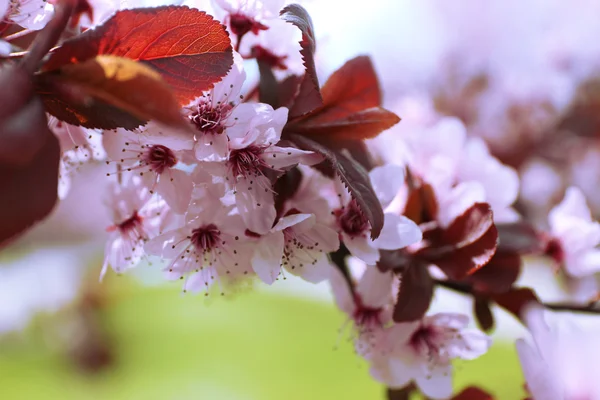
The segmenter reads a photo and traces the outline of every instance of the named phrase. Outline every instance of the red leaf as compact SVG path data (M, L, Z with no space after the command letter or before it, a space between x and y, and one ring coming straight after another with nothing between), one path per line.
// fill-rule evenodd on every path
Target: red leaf
M463 279L488 263L497 251L498 233L493 221L493 215L488 203L476 203L453 221L451 225L445 229L439 228L429 232L424 232L425 238L429 245L416 253L416 257L421 257L437 265L452 279L457 280Z
M316 44L313 25L309 14L303 7L297 4L292 4L285 7L280 13L282 19L298 27L302 33L301 48L301 54L303 59L306 72L300 86L299 92L294 103L289 112L289 117L293 118L310 112L323 104L323 100L319 89L320 87L318 80L314 59L314 55L316 48Z
M493 400L494 398L493 396L481 389L477 387L472 386L466 388L461 392L453 397L452 396L452 400Z
M461 215L455 219L449 227L444 231L443 236L445 242L454 244L458 248L464 248L476 242L489 231L493 224L493 215L490 205L486 203L476 203Z
M533 290L529 288L514 288L507 292L493 295L492 298L499 306L510 312L518 318L522 320L522 312L524 307L533 302L536 303L541 303Z
M405 207L404 214L406 216L418 224L434 221L438 212L438 206L434 191L430 184L426 184L421 184L416 187L411 188L409 194Z
M468 277L468 281L472 283L474 289L479 292L484 293L502 293L510 290L517 279L521 269L521 258L518 254L514 253L503 252L497 251L488 264L487 264Z
M329 107L334 104L342 108L346 111L344 114L361 111L367 109L381 106L382 96L377 76L369 56L358 56L345 64L331 75L321 90L325 107Z
M179 102L184 105L200 94L204 90L208 90L228 72L233 62L231 43L225 27L204 12L183 6L164 6L153 8L142 8L119 11L102 25L63 43L63 45L52 52L48 61L42 68L47 71L57 69L67 64L82 62L100 55L113 55L142 61L162 74L164 79L173 89Z
M479 325L482 330L488 332L494 327L494 319L493 315L491 311L490 304L489 300L479 297L475 297L474 302L474 314Z
M333 112L320 112L307 120L297 125L292 123L288 129L301 134L317 137L324 137L331 140L344 139L357 140L374 138L383 131L390 128L399 122L400 118L396 114L379 107L375 107L345 115L341 110L332 108Z
M349 61L332 75L323 87L323 106L302 117L290 122L286 128L288 131L313 137L314 139L324 143L328 141L333 142L340 139L357 140L372 138L399 122L400 118L395 114L380 107L381 95L376 75L369 57L361 56Z
M33 95L33 84L25 69L20 67L11 67L0 70L0 85L3 89L0 93L0 185L3 191L0 200L0 247L4 246L11 240L48 215L57 201L58 169L60 150L57 138L48 129L46 116L40 100Z
M446 256L442 256L435 262L451 279L460 280L475 272L489 262L495 253L497 245L497 230L493 224L488 231L483 234L480 238L464 247L456 247L456 250Z
M434 282L428 272L426 265L418 264L414 264L409 266L405 273L401 274L400 287L396 304L394 309L393 318L395 322L403 322L419 320L425 315L431 303L433 296L434 286Z
M384 216L383 210L371 184L368 173L358 162L344 154L331 149L309 138L300 135L292 134L290 138L298 147L305 150L314 151L325 156L326 161L333 170L342 180L348 189L353 199L355 200L363 214L371 224L371 238L374 239L378 237L383 226Z
M519 222L499 224L496 225L499 233L499 250L514 252L521 254L527 254L541 252L544 246L543 241L538 233L532 225L525 222Z
M123 127L130 129L139 126L140 122L152 119L169 126L177 128L184 132L191 129L189 123L182 117L179 104L172 91L157 72L141 63L115 56L99 56L76 64L67 64L59 69L36 75L39 91L48 106L48 111L61 120L76 125L82 125L89 128L112 129Z

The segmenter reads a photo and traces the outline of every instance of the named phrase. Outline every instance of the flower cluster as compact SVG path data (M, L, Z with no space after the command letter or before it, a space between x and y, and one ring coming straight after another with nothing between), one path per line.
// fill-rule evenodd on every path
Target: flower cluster
M24 85L23 96L12 99L0 93L0 174L10 193L22 191L44 171L57 172L42 196L21 195L20 199L47 199L38 215L5 224L0 237L1 245L49 213L56 199L68 198L73 179L83 166L106 169L104 201L108 214L101 279L139 267L148 256L161 258L165 280L183 281L183 292L226 293L245 283L258 280L269 285L292 274L310 283L328 282L338 307L347 315L356 353L369 364L372 377L407 398L415 388L432 399L452 398L453 360L470 360L485 354L492 344L487 332L494 326L493 304L520 318L532 330L536 346L516 342L529 392L537 399L549 399L557 393L597 396L597 388L559 363L584 347L553 338L539 318L546 299L519 282L524 256L541 258L565 287L570 304L562 308L596 310L592 304L600 298L600 225L595 219L589 166L597 162L593 148L575 152L586 156L575 161L538 139L542 131L574 130L579 138L588 125L597 128L589 111L594 96L576 98L561 120L536 101L506 105L511 120L489 134L481 131L494 101L481 105L462 90L441 92L431 96L405 96L383 109L381 88L371 60L363 56L348 61L320 85L315 64L317 39L306 9L277 0L214 0L216 19L188 5L137 9L138 2L111 3L22 0L0 1L0 31L19 24L26 36L60 18L70 4L69 39L31 61L33 50L26 53L20 66L34 69L12 83L0 68L0 82ZM479 329L471 327L469 314L450 309L434 313L431 304L440 287L471 296ZM25 132L37 138L24 147L30 151L39 144L40 153L26 161L14 159ZM13 37L0 35L0 57L18 58ZM512 152L495 134L504 129L512 141L526 135L528 142ZM474 77L467 85L479 100L487 86ZM569 165L572 176L558 178L551 161ZM29 48L34 50L50 36L43 30ZM565 144L554 136L545 139L554 146ZM34 136L45 129L49 137Z

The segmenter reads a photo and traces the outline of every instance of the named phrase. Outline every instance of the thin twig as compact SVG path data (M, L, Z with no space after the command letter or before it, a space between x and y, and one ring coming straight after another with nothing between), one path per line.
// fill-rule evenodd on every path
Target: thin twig
M32 75L37 70L41 61L51 48L57 43L66 27L75 7L75 0L61 0L56 4L54 16L50 22L41 30L31 46L29 51L21 61L21 66Z
M565 303L548 303L542 302L541 304L547 308L556 311L567 311L591 314L600 314L600 308L598 308L595 302L590 304L584 305ZM473 296L476 293L474 293L471 285L460 282L444 280L435 280L435 284L442 287L464 294Z

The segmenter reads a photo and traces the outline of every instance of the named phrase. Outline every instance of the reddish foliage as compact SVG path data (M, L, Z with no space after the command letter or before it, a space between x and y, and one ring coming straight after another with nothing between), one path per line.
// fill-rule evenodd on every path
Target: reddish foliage
M533 226L525 222L519 221L520 222L497 224L497 226L499 237L499 250L519 253L520 254L525 254L538 253L543 251L544 244L541 235L537 232Z
M233 62L230 39L224 27L218 22L204 12L186 7L163 6L155 8L142 8L119 11L101 26L86 32L68 41L51 53L49 60L43 67L44 71L55 70L67 64L82 62L100 55L113 55L141 61L157 70L174 91L180 104L186 104L203 91L209 89L228 72Z
M492 395L477 387L471 386L466 388L458 394L451 398L454 400L493 400L494 398Z
M285 7L280 13L282 19L298 27L302 33L301 48L301 54L303 59L306 72L300 86L298 95L289 113L289 117L291 118L306 114L319 107L324 103L319 89L320 87L318 80L314 59L314 55L316 48L316 44L313 25L309 14L303 7L297 4L292 4Z
M409 184L410 190L405 207L404 214L406 216L418 224L434 221L438 212L438 206L433 189L428 183L420 184L414 184L410 185Z
M110 129L121 127L128 129L136 128L143 121L153 119L170 126L178 127L183 130L190 129L189 124L182 118L179 105L173 93L158 73L142 64L125 58L110 56L99 56L76 64L67 64L59 69L37 75L38 91L44 100L48 111L61 120L74 125L82 125L89 128Z
M424 238L429 242L429 246L419 251L416 255L437 265L452 279L461 280L472 274L490 261L496 251L498 239L498 233L493 221L491 207L486 203L477 203L455 219L449 227L445 229L440 228L424 233Z
M299 148L317 152L325 156L327 167L340 177L348 189L353 198L357 203L360 209L371 225L371 238L376 239L381 232L383 226L384 216L381 205L370 182L368 174L364 167L355 160L340 152L330 149L315 141L309 138L291 133L290 138Z
M434 286L434 282L429 273L425 264L414 263L407 268L405 273L401 274L400 287L396 304L394 309L393 318L395 322L403 322L419 320L425 315L431 303L433 296Z
M384 130L391 127L401 120L398 116L380 107L381 101L381 95L376 75L372 64L369 58L364 55L351 60L331 75L322 90L324 104L303 117L291 121L286 128L289 131L311 137L322 142L334 142L339 139L360 140L374 137Z
M521 258L518 254L509 252L497 251L488 264L478 270L466 279L471 282L475 291L483 293L501 293L509 291L517 279L519 275L521 267Z
M473 306L474 308L474 313L476 320L478 324L482 330L487 332L493 329L495 321L493 315L491 311L490 304L489 300L479 297L475 297Z
M499 306L510 312L518 318L522 320L522 311L525 306L531 303L541 303L533 290L529 288L514 288L507 292L493 295L492 298Z

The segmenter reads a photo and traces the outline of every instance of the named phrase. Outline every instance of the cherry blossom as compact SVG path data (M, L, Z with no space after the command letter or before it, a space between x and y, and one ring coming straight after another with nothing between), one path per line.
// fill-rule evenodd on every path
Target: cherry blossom
M246 276L253 270L250 264L253 250L245 240L245 226L240 216L232 208L225 205L217 198L206 197L202 199L202 207L191 207L195 211L187 214L185 223L182 227L169 231L150 240L145 247L146 252L163 257L170 261L164 272L167 279L184 279L183 290L195 292L208 290L216 281L223 291L226 285Z
M386 212L383 229L379 237L373 241L370 237L371 225L360 210L358 205L341 181L337 181L336 185L339 198L337 207L334 207L334 214L336 218L336 227L343 242L351 253L368 264L373 265L379 260L379 250L396 250L420 241L422 237L421 231L417 225L409 219L391 212ZM404 173L401 167L393 165L388 165L376 168L369 173L372 184L384 209L389 205L400 188L404 183Z
M37 30L42 29L52 17L53 13L53 7L47 0L10 0L8 10L4 15L4 19L12 22L28 29Z
M179 161L175 151L164 145L145 140L143 135L129 133L123 130L104 131L103 143L110 160L123 166L124 172L134 172L141 177L144 184L153 192L155 191L162 196L173 211L181 214L185 212L190 202L193 186L191 177L185 172L179 169L175 168Z
M339 243L337 232L326 226L318 224L314 215L297 213L284 216L277 222L270 232L259 240L252 261L253 269L264 282L269 284L273 283L280 273L282 265L290 273L300 276L308 281L316 283L326 278L330 267L327 257L327 253L337 250Z
M280 9L283 8L284 0L213 0L216 5L216 10L223 10L225 13L225 17L220 19L225 21L229 26L233 34L237 36L238 46L243 36L250 32L257 34L262 30L269 29L265 24L265 20L276 18L279 14Z
M600 272L600 250L595 248L600 242L600 223L593 221L584 196L578 188L569 187L562 202L552 209L549 215L549 221L552 238L548 241L547 253L564 266L566 273L575 278L580 278L588 276L594 273Z
M124 185L114 183L109 188L109 196L106 202L107 206L112 212L112 224L106 228L109 235L105 249L105 256L100 279L104 278L109 264L117 274L137 265L144 255L144 244L151 238L159 234L162 228L169 222L169 210L164 200L160 199L153 199L151 194L147 187L143 186L141 180L137 176L132 176L131 181L126 181Z
M71 125L58 120L53 117L49 117L49 127L54 134L58 137L62 153L61 160L59 167L59 183L58 192L59 198L63 199L68 195L71 185L71 180L83 165L97 161L106 159L106 152L102 145L102 135L97 131Z
M521 339L517 340L516 346L528 390L534 400L600 399L600 384L593 361L600 357L600 347L597 341L600 327L596 324L584 327L577 324L565 315L551 315L552 328L545 322L551 314L539 306L530 305L525 309L523 316L534 341Z
M392 150L387 150L382 154L392 156L391 162L405 161L414 175L433 187L440 207L438 218L441 225L447 225L476 202L486 202L493 206L495 221L509 222L518 219L517 214L511 207L516 200L519 189L519 180L516 170L502 164L490 154L486 144L479 138L467 138L466 128L457 118L449 117L439 118L437 122L431 122L430 118L421 117L425 126L418 126L410 131L403 130L402 141L387 135L387 141L378 146L389 145Z
M322 161L322 156L309 151L305 151L290 147L280 147L276 145L280 139L281 132L287 119L287 109L283 107L273 111L269 105L261 105L265 112L258 113L250 122L247 133L243 137L236 139L232 139L229 145L230 151L228 161L221 163L204 163L203 167L215 176L224 177L228 185L234 190L236 204L240 214L249 230L258 234L265 234L272 228L276 217L272 184L269 172L280 171L284 168L300 163L309 165Z
M375 331L381 330L392 321L393 299L393 276L391 272L383 273L373 266L363 266L360 276L351 275L353 288L351 289L347 280L337 268L330 268L329 280L336 303L340 309L349 316L361 335L371 334Z
M411 382L415 383L425 396L436 399L445 399L452 395L452 360L457 358L468 360L474 359L487 352L491 344L491 339L480 331L467 329L468 319L467 315L452 313L439 313L425 317L420 321L396 324L384 330L376 331L374 336L359 339L357 343L357 351L371 363L371 375L377 380L393 388L402 388Z
M308 281L315 283L324 279L328 276L330 268L327 253L335 251L339 248L339 240L337 232L333 228L331 211L324 195L327 189L332 189L332 182L313 169L308 167L298 166L302 176L299 186L292 197L283 204L280 212L282 216L272 229L270 233L261 238L253 260L254 264L259 262L264 271L260 273L256 266L254 269L262 280L270 284L279 275L282 265L289 273L299 276Z

